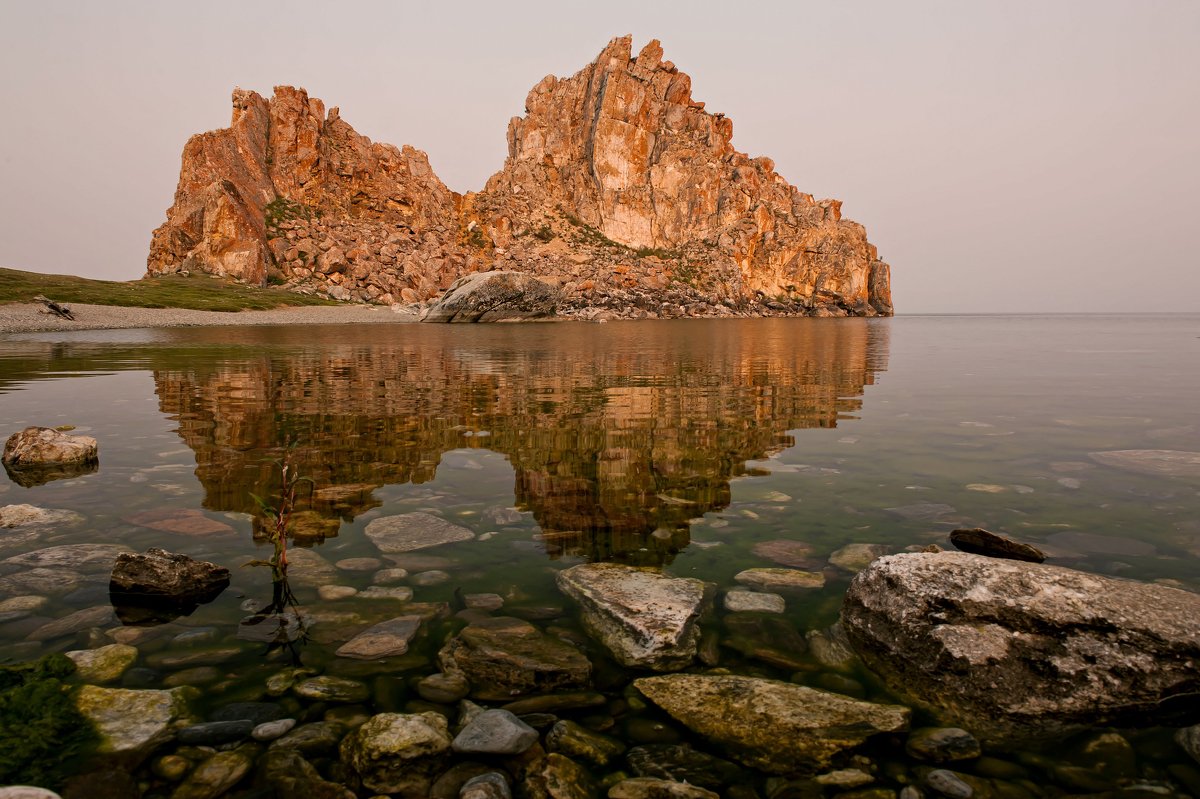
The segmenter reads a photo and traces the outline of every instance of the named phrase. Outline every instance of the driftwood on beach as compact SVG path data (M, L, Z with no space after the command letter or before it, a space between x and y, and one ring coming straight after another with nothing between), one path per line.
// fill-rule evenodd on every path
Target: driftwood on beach
M44 296L39 294L33 298L43 304L47 307L47 312L52 313L62 318L75 321L73 313L69 307L55 302Z

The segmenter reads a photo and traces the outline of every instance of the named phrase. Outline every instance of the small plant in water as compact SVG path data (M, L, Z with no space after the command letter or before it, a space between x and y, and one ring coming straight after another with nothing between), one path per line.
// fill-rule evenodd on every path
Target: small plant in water
M290 588L287 577L287 538L289 525L295 511L298 487L305 483L312 485L313 481L309 478L299 476L293 465L290 445L282 458L273 462L281 471L281 485L277 500L274 504L253 493L251 495L265 518L265 526L274 550L270 561L252 561L249 565L270 565L272 573L272 601L241 623L244 627L251 628L266 624L252 639L266 641L271 647L282 645L290 651L295 662L299 663L299 656L294 647L295 641L306 641L306 633L303 622L298 612L299 603Z
M282 458L273 462L281 471L281 486L276 507L255 493L250 495L266 518L268 537L274 548L274 553L269 563L273 568L286 574L287 562L287 533L290 522L295 510L298 487L303 483L312 484L312 480L298 475L295 471L291 462L291 449L289 448Z

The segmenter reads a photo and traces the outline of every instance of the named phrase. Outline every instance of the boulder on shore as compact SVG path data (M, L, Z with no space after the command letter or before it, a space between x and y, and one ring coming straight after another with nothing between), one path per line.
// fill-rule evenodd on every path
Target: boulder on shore
M904 731L909 725L910 710L900 706L869 703L799 685L766 679L726 675L673 674L639 679L633 684L651 701L688 728L726 750L730 756L751 767L774 773L812 772L827 767L836 754L859 745L875 734Z
M589 563L572 567L557 574L557 587L580 604L585 625L592 636L604 644L622 665L664 671L683 669L695 658L700 631L696 622L705 604L705 584L695 578L673 578L653 570L612 563Z
M1187 698L1200 691L1200 595L1165 586L1099 576L1056 566L990 558L959 552L905 554L881 558L855 577L844 599L842 618L847 636L864 661L899 694L985 740L998 743L1059 736L1077 726L1162 724L1182 710L1175 723L1187 723Z
M554 286L531 275L515 272L498 271L470 274L457 280L436 303L429 308L421 321L459 323L510 321L546 318L554 316L560 297L559 290Z

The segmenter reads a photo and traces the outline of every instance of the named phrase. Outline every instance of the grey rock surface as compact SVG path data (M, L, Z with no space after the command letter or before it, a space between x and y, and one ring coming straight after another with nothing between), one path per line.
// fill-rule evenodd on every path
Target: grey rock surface
M186 555L171 553L158 548L150 548L143 554L125 552L116 556L110 578L110 592L132 600L164 599L174 602L209 601L228 586L230 578L229 570L207 561L197 561Z
M958 552L904 554L882 558L857 575L844 598L842 620L848 638L863 660L902 696L925 707L943 721L966 729L987 742L1054 736L1080 725L1162 723L1172 697L1200 692L1200 595L1169 587L1106 577L1055 566L996 559Z
M539 735L537 731L508 711L501 709L490 709L477 714L452 741L453 751L463 754L498 755L516 755L525 751L538 741Z
M470 530L428 513L415 512L377 518L369 522L364 532L380 552L390 554L403 553L471 539L475 536Z
M421 321L449 323L510 321L553 317L560 298L560 291L554 286L525 273L496 271L466 275L456 281L429 309Z
M702 581L692 578L673 578L653 570L608 563L589 563L572 567L557 574L558 588L580 603L585 625L590 633L607 647L621 665L665 671L683 668L695 658L699 636L697 621L705 602L705 587Z
M409 645L418 632L421 622L421 616L410 615L393 618L376 624L349 640L336 651L336 656L365 660L384 658L404 654L408 651Z

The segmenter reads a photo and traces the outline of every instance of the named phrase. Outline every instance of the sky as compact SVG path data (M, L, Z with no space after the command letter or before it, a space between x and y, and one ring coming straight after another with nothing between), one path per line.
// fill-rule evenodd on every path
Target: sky
M268 93L275 84L303 86L372 140L423 148L442 181L457 191L477 190L504 163L506 122L523 111L525 95L545 74L571 75L593 60L611 37L632 33L635 51L651 38L661 39L667 58L692 77L694 98L733 119L735 148L774 159L777 171L803 192L842 199L844 216L862 223L891 269L897 313L1200 312L1200 259L1193 239L1200 226L1200 5L1196 0L1086 0L762 2L440 2L206 2L0 0L0 267L124 280L142 276L151 234L172 202L184 143L191 134L228 125L233 87Z

